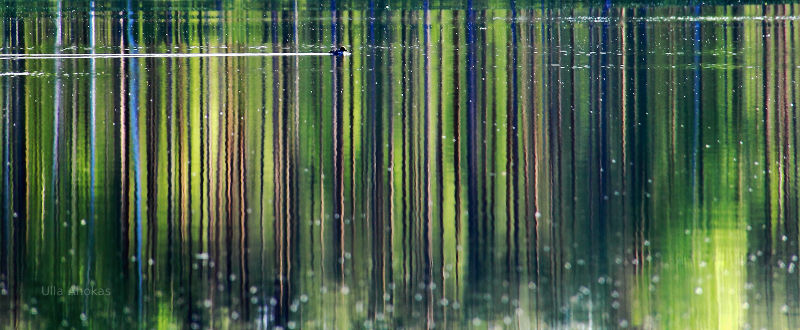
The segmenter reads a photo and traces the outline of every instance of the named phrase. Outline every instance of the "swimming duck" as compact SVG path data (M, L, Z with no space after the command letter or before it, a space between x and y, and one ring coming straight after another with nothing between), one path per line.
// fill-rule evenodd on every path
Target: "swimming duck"
M349 54L348 50L344 47L340 47L338 50L334 49L329 52L331 55L336 56L346 55Z

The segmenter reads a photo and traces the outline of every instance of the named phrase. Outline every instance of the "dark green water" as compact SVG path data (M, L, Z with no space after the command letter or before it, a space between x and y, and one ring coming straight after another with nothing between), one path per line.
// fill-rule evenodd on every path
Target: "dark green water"
M90 327L95 328L272 328L398 328L575 328L799 328L800 323L798 139L799 5L703 6L699 7L573 5L548 9L511 2L489 6L411 6L407 9L368 4L340 11L334 2L270 10L266 5L149 2L143 5L41 2L4 2L0 11L2 54L301 52L326 52L334 45L346 45L352 57L193 57L0 60L2 183L0 189L0 328Z

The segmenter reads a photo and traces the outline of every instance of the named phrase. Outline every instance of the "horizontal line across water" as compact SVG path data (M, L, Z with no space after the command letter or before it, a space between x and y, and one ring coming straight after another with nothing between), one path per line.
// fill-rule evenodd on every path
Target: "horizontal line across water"
M287 56L332 56L333 54L325 52L326 53L261 53L255 52L253 53L145 53L139 54L135 53L101 54L0 54L0 60L44 59L86 59L109 58L178 58L201 57L264 57ZM349 55L347 52L341 55Z

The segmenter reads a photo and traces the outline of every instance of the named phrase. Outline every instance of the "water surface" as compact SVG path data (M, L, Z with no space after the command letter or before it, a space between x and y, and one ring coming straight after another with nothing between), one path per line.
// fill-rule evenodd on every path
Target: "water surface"
M10 2L0 11L3 54L37 54L323 52L338 44L353 50L353 56L0 59L2 186L0 202L0 326L12 328L77 327L269 327L308 328L485 327L800 328L798 137L797 111L800 32L797 5L677 6L519 6L513 2L490 6L429 6L426 2L401 8L373 5L341 9L333 3L281 7L152 2L134 6L114 2L95 7L92 2Z

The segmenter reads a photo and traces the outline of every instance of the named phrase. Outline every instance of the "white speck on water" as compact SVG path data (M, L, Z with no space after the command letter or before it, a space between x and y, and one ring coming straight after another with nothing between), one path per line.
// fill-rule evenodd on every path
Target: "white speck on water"
M591 290L587 287L586 286L582 286L579 288L579 292L584 295L587 296L589 296L591 294Z
M363 313L364 309L364 303L361 301L357 301L355 305L355 311L358 313Z
M480 318L476 317L472 319L472 322L473 326L479 326L481 323L482 322Z

